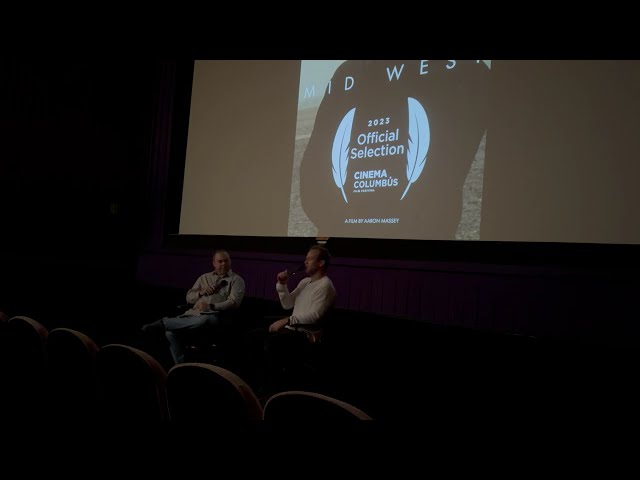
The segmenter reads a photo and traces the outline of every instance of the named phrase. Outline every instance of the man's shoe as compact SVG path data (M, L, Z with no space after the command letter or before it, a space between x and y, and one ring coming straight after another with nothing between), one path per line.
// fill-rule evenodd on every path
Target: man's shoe
M163 331L165 330L165 326L161 318L160 320L147 324L143 325L141 329L143 333L148 333L156 331Z

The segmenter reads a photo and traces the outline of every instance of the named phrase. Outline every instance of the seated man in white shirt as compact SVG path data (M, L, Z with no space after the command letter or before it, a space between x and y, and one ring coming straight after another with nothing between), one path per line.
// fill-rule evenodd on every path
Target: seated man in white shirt
M175 364L184 363L186 348L181 333L205 327L210 328L225 327L231 320L229 312L240 307L245 293L245 282L240 276L231 270L231 260L227 251L219 250L214 253L213 260L213 271L205 273L198 278L192 288L187 292L186 301L194 306L178 317L166 317L156 322L143 326L144 332L158 328L164 330L170 345L170 350Z
M328 250L324 247L317 245L311 247L304 261L305 270L309 277L303 279L291 293L288 289L289 274L286 270L278 274L276 287L282 307L287 310L293 308L292 315L277 321L270 325L269 332L279 332L284 328L305 332L311 342L317 341L321 333L320 324L321 319L334 302L336 297L336 289L327 274L330 257Z
M289 292L288 286L289 274L286 270L277 275L276 289L283 309L293 309L291 316L274 321L268 328L268 333L264 339L264 357L262 361L263 378L261 387L265 390L271 389L274 378L282 367L298 360L303 349L307 347L310 342L314 343L320 339L322 332L322 319L336 300L336 291L331 279L326 275L330 260L330 253L324 246L314 245L309 250L304 261L305 271L308 277L301 280L293 291Z

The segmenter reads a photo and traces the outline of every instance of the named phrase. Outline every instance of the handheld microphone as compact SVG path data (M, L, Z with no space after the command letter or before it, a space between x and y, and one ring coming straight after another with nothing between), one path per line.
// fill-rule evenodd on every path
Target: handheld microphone
M301 272L305 270L305 266L304 263L300 265L299 265L296 271L292 272L291 275L292 277Z

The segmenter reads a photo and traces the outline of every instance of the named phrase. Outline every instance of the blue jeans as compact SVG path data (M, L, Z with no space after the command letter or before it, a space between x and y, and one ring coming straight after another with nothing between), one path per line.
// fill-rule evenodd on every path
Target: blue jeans
M180 332L191 331L205 327L218 327L226 323L223 318L219 313L212 313L210 314L197 315L178 317L164 317L162 321L165 327L165 335L169 342L171 354L175 364L185 363L185 358L186 348L182 338L181 339Z

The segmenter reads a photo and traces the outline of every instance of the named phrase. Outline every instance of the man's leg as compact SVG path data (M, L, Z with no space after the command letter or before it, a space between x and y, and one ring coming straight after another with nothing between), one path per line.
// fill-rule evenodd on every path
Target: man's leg
M178 317L166 318L162 320L165 330L165 334L168 341L172 357L176 365L185 362L186 349L183 337L184 332L191 331L202 327L205 325L217 326L220 322L220 317L216 314L209 314L205 315L199 315L183 317Z
M282 387L283 373L284 369L300 362L303 349L307 346L308 342L306 333L287 329L283 329L278 332L267 335L264 342L264 389L270 393L273 393Z
M166 331L165 335L169 343L169 348L175 365L185 362L186 349L184 344L180 337L179 333L174 331Z
M264 368L264 347L265 337L269 334L268 327L261 327L248 331L244 336L240 355L242 359L240 367L240 376L249 384L256 394L260 394L263 390Z

